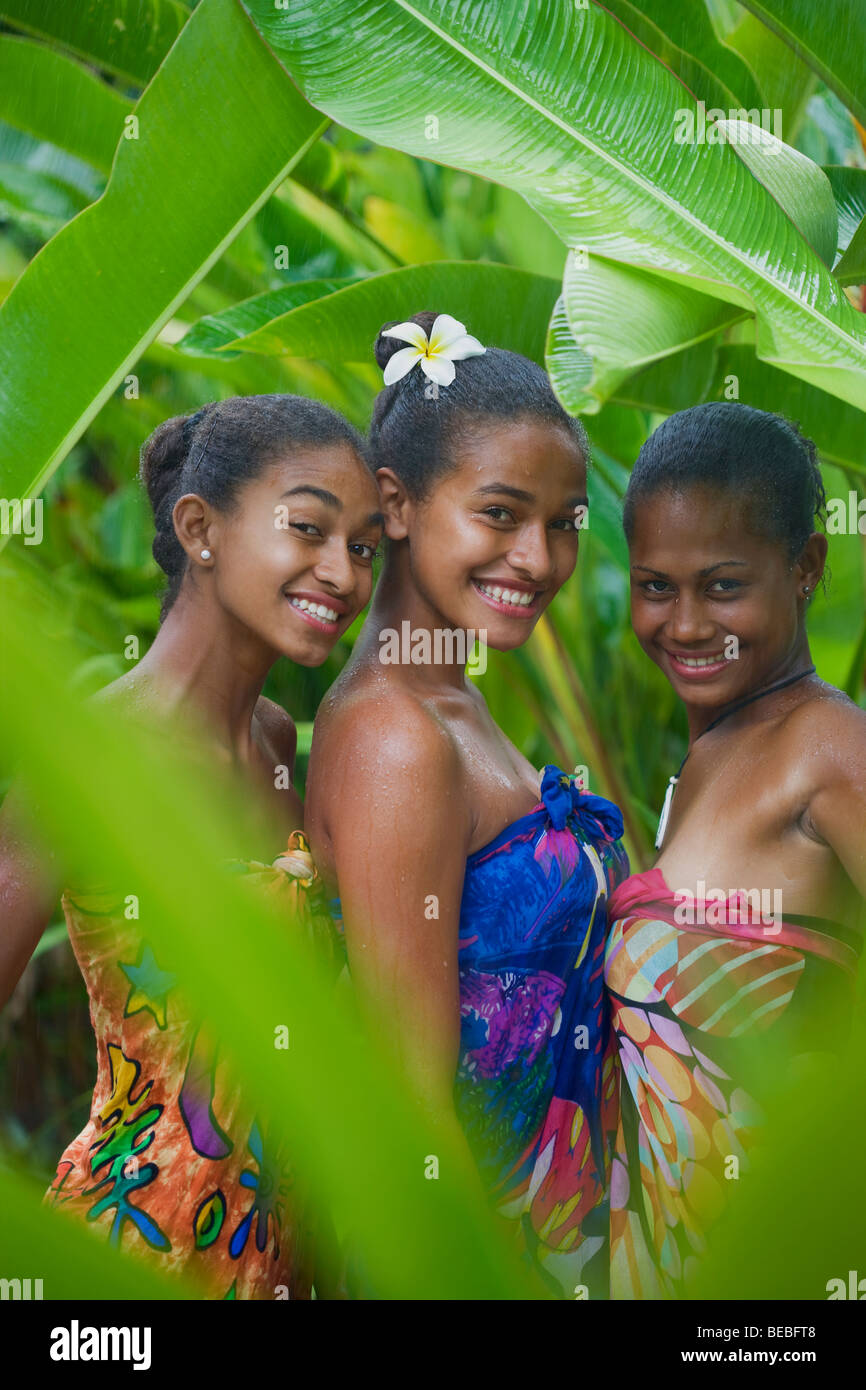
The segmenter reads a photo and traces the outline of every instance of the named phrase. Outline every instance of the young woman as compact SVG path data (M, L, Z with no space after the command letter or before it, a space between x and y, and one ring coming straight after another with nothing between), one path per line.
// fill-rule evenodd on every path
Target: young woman
M607 1280L606 1107L613 1087L601 977L605 898L624 865L621 815L610 802L579 791L572 778L552 766L539 775L495 724L477 687L466 676L468 632L503 652L521 646L574 568L586 491L587 441L580 423L563 412L542 369L512 352L483 348L450 316L419 313L408 323L384 326L375 347L387 384L376 399L370 438L390 543L372 607L349 662L317 715L307 786L307 827L317 864L341 904L349 968L361 1013L399 1059L431 1128L431 1154L438 1134L450 1135L482 1200L491 1195L554 1295L603 1290Z
M168 577L162 625L149 651L132 671L100 695L165 728L194 720L209 761L244 774L274 848L288 839L288 854L276 861L270 888L290 901L306 895L315 875L303 835L301 801L274 771L294 767L295 728L287 713L260 695L268 671L281 655L303 666L319 665L370 598L373 556L383 530L378 497L361 438L344 420L320 404L288 395L228 399L163 423L143 446L141 472L155 516L154 555ZM62 902L72 945L88 987L99 1067L89 1121L59 1161L50 1198L95 1225L114 1244L152 1253L167 1270L188 1272L214 1298L274 1298L277 1286L287 1286L292 1297L310 1296L306 1235L284 1212L282 1155L272 1153L242 1096L135 922L126 920L117 892L67 886ZM57 889L47 863L21 842L8 807L0 821L0 986L6 999L49 919ZM242 857L263 852L261 844L239 846Z
M810 655L805 613L823 573L828 542L816 525L825 500L814 446L783 419L739 403L705 404L669 417L642 447L626 493L624 520L630 550L633 626L639 641L685 703L690 733L688 756L671 783L657 838L660 855L653 869L629 877L612 894L605 971L623 1068L621 1116L612 1175L612 1297L681 1296L726 1196L748 1172L747 1150L761 1121L762 1085L778 1089L795 1056L842 1046L862 934L862 897L866 889L866 713L818 676Z

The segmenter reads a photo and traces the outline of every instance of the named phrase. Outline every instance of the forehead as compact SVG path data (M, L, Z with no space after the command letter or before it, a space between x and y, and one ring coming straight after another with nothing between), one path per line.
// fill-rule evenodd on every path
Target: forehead
M331 493L347 504L357 501L370 508L378 501L378 487L372 474L348 440L321 445L305 445L274 454L258 475L247 485L262 494L281 496L291 489L307 484Z
M778 543L756 531L756 505L731 492L702 488L691 488L681 491L662 491L637 499L634 504L630 556L633 564L644 564L666 572L677 570L696 571L729 558L748 563L767 559L769 552L780 550Z
M566 427L552 422L526 417L514 420L481 425L469 433L457 446L454 457L460 485L483 485L495 480L536 492L543 487L569 487L585 482L586 465L577 441Z

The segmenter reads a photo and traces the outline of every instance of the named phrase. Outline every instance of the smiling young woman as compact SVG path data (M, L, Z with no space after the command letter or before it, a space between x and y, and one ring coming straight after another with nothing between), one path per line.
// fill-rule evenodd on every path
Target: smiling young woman
M260 827L261 841L237 846L241 860L289 842L272 867L252 860L249 876L286 908L288 922L301 910L314 934L328 925L314 867L302 832L302 806L291 786L296 741L294 724L286 712L260 695L266 676L278 658L317 667L371 597L373 555L383 530L377 491L360 436L333 411L300 397L276 395L230 399L163 423L143 446L140 471L153 507L156 531L152 552L168 577L161 628L148 652L131 672L98 695L177 739L178 756L199 757L235 776L231 784L256 810L237 821ZM230 1071L206 1037L206 1023L190 1014L174 976L162 969L136 920L129 920L118 885L64 884L62 903L72 946L86 981L97 1048L97 1076L89 1122L60 1158L49 1198L84 1219L113 1243L147 1254L168 1270L189 1272L211 1297L272 1299L280 1285L294 1298L310 1296L309 1233L303 1206L286 1201L292 1166L248 1107ZM2 997L7 998L49 918L58 888L52 863L23 841L10 803L0 819L0 901L4 925L0 951Z
M553 1295L573 1297L581 1287L603 1292L608 1277L606 1187L613 1084L601 975L606 895L624 869L621 815L611 802L582 792L560 768L546 767L541 777L494 722L478 689L466 677L465 651L425 663L382 661L382 637L407 623L435 654L437 631L483 632L486 645L505 652L525 644L539 618L574 570L578 549L576 509L585 504L588 443L580 423L563 413L541 368L514 353L487 348L447 366L437 360L439 344L461 351L465 330L450 317L424 313L378 338L376 356L389 382L375 403L371 440L389 544L373 605L348 663L317 715L307 786L307 826L316 861L340 901L350 973L362 1015L407 1073L431 1126L430 1153L441 1133L449 1135L481 1200L492 1200ZM402 338L413 345L399 378L390 364Z
M645 652L660 667L687 708L690 750L670 785L656 840L661 854L652 870L625 879L612 896L605 970L622 1066L621 1116L612 1176L612 1294L616 1297L682 1296L711 1226L747 1164L762 1118L763 1087L780 1088L795 1058L844 1048L861 942L866 873L866 713L815 673L806 628L806 609L823 576L828 544L820 528L824 496L814 446L782 418L737 403L704 404L668 418L643 446L628 487L623 518L630 550L633 628ZM770 1073L753 1072L761 1056Z

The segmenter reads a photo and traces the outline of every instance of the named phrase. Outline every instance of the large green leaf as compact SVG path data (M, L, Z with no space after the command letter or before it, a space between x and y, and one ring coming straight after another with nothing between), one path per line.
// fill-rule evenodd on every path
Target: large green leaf
M812 0L742 0L743 4L790 46L803 61L813 68L860 122L866 124L866 84L864 80L864 53L866 49L866 12L860 0L834 0L829 4L819 4Z
M238 303L215 315L208 315L198 321L175 345L178 351L197 356L213 356L225 359L240 356L238 341L286 316L300 306L329 295L355 281L351 279L314 280L294 282Z
M709 341L653 365L629 378L616 391L614 399L619 404L667 415L709 399L739 399L761 410L778 413L799 423L804 433L815 441L823 461L856 474L866 474L866 415L854 407L840 402L808 384L788 376L760 361L750 346Z
M825 167L824 171L830 183L836 203L838 219L837 248L839 259L834 267L834 273L841 283L858 284L866 282L866 169L838 165Z
M150 341L321 131L322 120L305 104L234 0L202 0L159 72L138 103L139 139L122 140L105 194L66 227L34 259L0 309L0 428L4 441L0 489L7 498L36 494Z
M679 82L606 12L593 4L585 10L563 0L525 0L518 25L510 9L488 0L399 0L385 8L375 0L337 0L325 9L311 0L296 0L288 11L275 11L269 0L244 0L249 11L308 98L336 119L374 140L479 173L516 188L543 214L568 245L666 275L756 314L758 353L767 360L854 403L866 402L866 327L821 261L732 147L726 144L676 142L675 135L687 136L687 115L696 115ZM431 114L439 122L429 140ZM353 42L343 42L351 23Z
M832 188L823 169L806 156L760 126L739 120L721 120L717 123L725 139L735 145L740 156L777 202L824 262L831 265L835 257L838 227L836 207Z
M46 172L5 162L0 162L0 222L8 221L20 227L29 236L43 242L51 237L68 221L87 207L88 200L76 187Z
M39 43L0 34L0 118L19 129L52 143L108 174L123 127L124 118L132 109L132 103L80 64Z
M752 349L746 346L726 345L719 350L711 398L724 399L730 378L735 378L738 398L759 409L779 413L799 423L804 433L813 438L824 460L853 472L866 475L866 414L854 407L837 401L809 383L790 378L759 360Z
M466 323L467 329L484 343L516 350L535 360L542 361L547 323L559 290L557 281L507 266L478 262L437 262L380 273L329 291L328 281L294 285L254 298L196 326L180 345L186 351L234 350L312 358L333 364L373 362L372 346L383 321L400 321L423 309L452 314ZM317 293L309 299L309 287Z
M548 368L559 396L571 411L595 412L638 368L697 343L742 319L745 313L724 302L632 267L594 257L572 255L567 262L563 284L562 312L553 317L548 344ZM837 216L832 190L823 169L764 130L739 120L718 121L724 139L736 145L749 166L826 262L833 258L837 234Z
M866 212L866 169L839 165L824 166L824 172L830 184L836 205L838 226L837 254L841 257L849 246Z
M605 7L661 61L672 70L695 97L703 100L708 108L723 108L728 116L734 110L763 108L764 103L752 73L735 52L720 42L714 31L703 0L606 0Z
M723 47L736 54L750 70L763 96L762 107L769 109L774 119L780 114L783 124L782 136L789 144L793 144L804 119L809 100L818 84L817 75L803 63L786 43L735 0L705 0L711 20Z
M725 380L719 369L719 347L717 339L706 339L671 356L652 363L623 382L616 390L612 399L618 405L655 413L670 414L686 409L708 398L715 384ZM788 382L785 374L773 373L779 381Z
M561 310L551 322L546 361L554 388L569 412L596 412L627 378L643 366L712 336L745 316L741 309L691 289L684 291L671 281L595 256L581 258L570 255L564 276Z
M150 80L190 16L189 6L179 0L86 0L0 0L0 18L27 32L55 42L109 71L143 85Z

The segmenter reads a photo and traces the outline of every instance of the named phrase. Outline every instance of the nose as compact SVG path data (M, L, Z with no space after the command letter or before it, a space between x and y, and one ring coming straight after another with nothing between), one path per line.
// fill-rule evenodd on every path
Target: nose
M335 535L330 537L325 546L319 551L313 571L317 580L321 583L329 585L337 596L346 596L354 590L356 579L355 572L345 539Z
M716 625L697 596L681 590L674 600L673 611L666 624L669 635L674 641L686 646L708 641L715 635Z
M521 528L507 554L508 563L517 571L521 572L527 579L539 584L546 583L552 575L553 565L547 531L543 522L527 524Z

